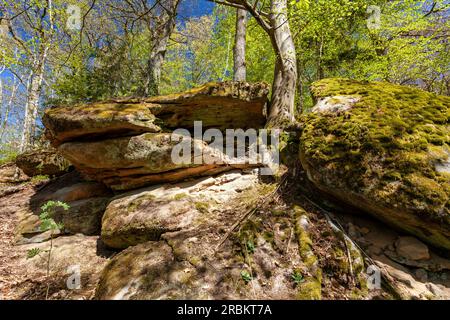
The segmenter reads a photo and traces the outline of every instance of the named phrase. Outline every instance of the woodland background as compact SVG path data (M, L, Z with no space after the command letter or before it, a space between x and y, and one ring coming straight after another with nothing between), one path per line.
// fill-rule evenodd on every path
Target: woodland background
M0 162L6 162L21 152L39 145L42 132L40 117L44 109L56 104L72 104L125 96L148 96L178 92L212 81L233 80L236 72L233 65L237 19L235 4L241 0L227 0L225 5L203 0L129 0L125 1L73 0L28 0L12 1L0 0ZM449 15L450 1L378 0L287 0L287 19L296 50L297 78L295 94L296 115L307 111L313 106L309 85L316 80L329 77L347 77L362 80L379 80L414 86L443 95L450 95ZM252 14L246 13L245 61L247 81L273 83L276 55L268 35ZM258 8L264 8L270 1L246 1Z

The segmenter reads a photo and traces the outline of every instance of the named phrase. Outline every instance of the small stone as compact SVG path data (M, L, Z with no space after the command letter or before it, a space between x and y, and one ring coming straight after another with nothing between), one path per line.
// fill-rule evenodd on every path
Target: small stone
M373 245L371 245L368 249L369 256L370 255L380 255L382 253L382 249L380 247Z
M428 278L428 272L427 274L426 270L422 269L418 269L415 271L415 275L419 281L423 282L427 282Z
M348 225L348 234L352 239L356 239L360 237L360 235L355 226L355 225L350 222Z
M396 250L397 254L407 259L414 260L428 260L430 257L429 251L427 246L415 238L411 237L401 237L395 242Z
M359 227L358 229L361 234L365 235L369 233L370 233L370 229L369 229L366 227Z
M308 219L304 214L303 216L301 216L299 221L300 225L303 229L307 231L309 228L310 223Z
M429 282L426 286L429 291L434 295L436 296L440 296L442 295L442 291L437 285L430 283Z

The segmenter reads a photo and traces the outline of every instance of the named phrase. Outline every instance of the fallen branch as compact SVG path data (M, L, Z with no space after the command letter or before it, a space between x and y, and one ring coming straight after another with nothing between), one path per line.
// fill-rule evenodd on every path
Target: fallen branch
M272 199L278 192L282 186L286 181L287 177L287 175L285 175L280 182L275 190L269 195L265 197L258 203L252 208L250 209L240 218L233 224L221 240L216 247L213 255L215 255L220 247L221 247L234 231L249 218L259 209L272 200Z

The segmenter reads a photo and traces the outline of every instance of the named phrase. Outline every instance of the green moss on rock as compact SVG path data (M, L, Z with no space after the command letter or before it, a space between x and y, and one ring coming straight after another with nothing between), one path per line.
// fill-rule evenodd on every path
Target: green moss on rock
M437 170L436 166L448 160L450 136L449 124L450 108L450 98L409 87L382 82L361 82L353 80L336 78L322 80L313 84L312 91L315 97L319 102L328 97L343 96L355 97L351 105L333 112L314 112L302 117L303 129L300 144L300 158L310 177L320 188L346 201L363 209L384 220L418 236L434 245L450 249L450 175L444 170Z

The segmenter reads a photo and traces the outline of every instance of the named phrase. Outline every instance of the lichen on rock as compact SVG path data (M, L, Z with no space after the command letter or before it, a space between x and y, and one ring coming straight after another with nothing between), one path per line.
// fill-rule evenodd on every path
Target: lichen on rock
M66 173L71 165L69 161L68 161L53 148L47 149L39 149L28 151L24 153L17 156L15 160L15 164L27 175L31 177L40 175L53 176L58 176Z

